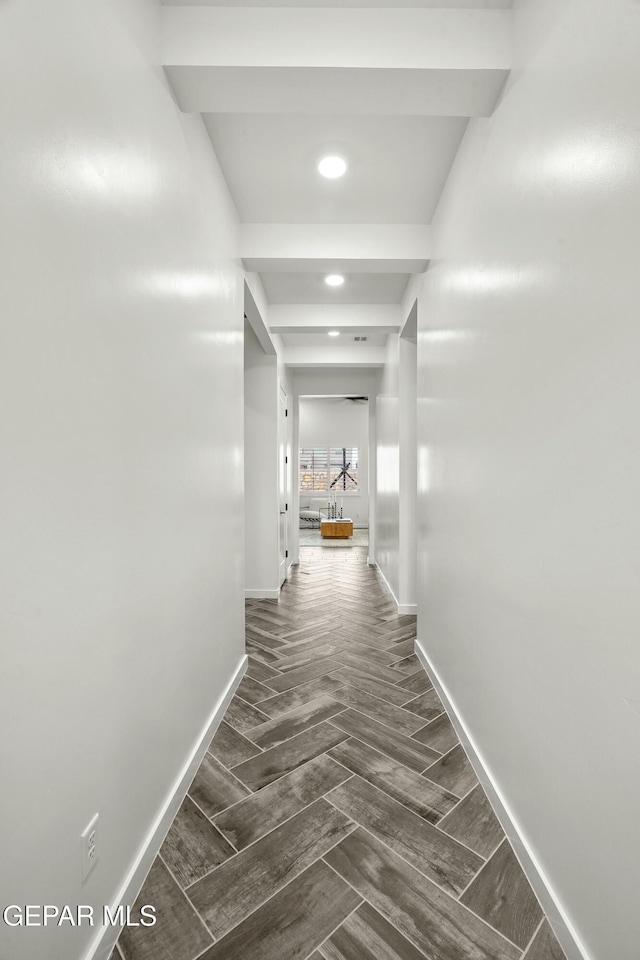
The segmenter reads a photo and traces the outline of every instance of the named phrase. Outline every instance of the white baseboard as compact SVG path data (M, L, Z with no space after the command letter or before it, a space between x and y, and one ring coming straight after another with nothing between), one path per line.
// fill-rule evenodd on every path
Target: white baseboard
M280 588L273 590L260 589L256 590L245 589L245 599L279 599L280 595Z
M398 614L403 615L417 615L417 604L401 604L396 597L394 592L381 569L377 563L369 558L367 560L369 566L375 567L379 573L387 590L395 603Z
M245 654L241 659L231 679L198 737L187 760L164 802L128 873L112 906L113 913L120 904L128 905L133 904L156 857L164 839L204 756L207 748L247 668L248 659ZM122 928L118 926L100 927L83 960L108 960Z
M591 960L591 956L586 950L524 834L473 738L459 714L444 683L431 662L421 642L416 639L415 646L416 654L433 681L435 689L443 703L453 725L475 771L527 877L565 953L568 960Z
M410 615L417 616L417 604L398 604L398 614L403 615Z

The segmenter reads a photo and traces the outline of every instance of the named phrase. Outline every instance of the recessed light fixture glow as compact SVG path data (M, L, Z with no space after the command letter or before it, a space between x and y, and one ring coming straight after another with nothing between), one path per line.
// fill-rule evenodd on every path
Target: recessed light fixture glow
M329 286L334 287L338 287L344 284L344 278L342 275L334 274L325 277L325 283Z
M329 179L336 179L342 177L345 173L347 169L347 162L341 157L334 155L331 155L321 158L317 165L317 169L322 176Z
M340 335L339 331L329 331L328 334L331 337L337 337Z

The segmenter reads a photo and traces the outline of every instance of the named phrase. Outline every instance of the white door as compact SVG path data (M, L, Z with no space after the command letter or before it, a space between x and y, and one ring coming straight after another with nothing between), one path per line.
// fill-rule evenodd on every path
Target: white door
M288 483L288 446L287 442L288 428L288 404L286 392L280 386L278 420L278 488L279 510L279 580L280 586L285 581L288 567L288 545L287 538L289 498Z

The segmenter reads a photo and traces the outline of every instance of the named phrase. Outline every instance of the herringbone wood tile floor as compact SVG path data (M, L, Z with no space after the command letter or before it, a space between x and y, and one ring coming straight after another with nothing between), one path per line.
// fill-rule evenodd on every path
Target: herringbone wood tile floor
M156 905L157 926L125 929L111 960L387 960L560 960L564 957L477 780L438 697L414 653L415 618L397 615L376 571L366 564L366 550L307 549L279 601L247 601L246 627L249 668L211 744L141 892L138 903Z

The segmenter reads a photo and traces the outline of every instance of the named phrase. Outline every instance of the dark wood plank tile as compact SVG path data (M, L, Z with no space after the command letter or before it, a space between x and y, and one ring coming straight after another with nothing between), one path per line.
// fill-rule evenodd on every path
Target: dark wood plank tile
M400 643L407 639L415 638L416 634L416 625L398 625L390 621L385 621L385 623L372 629L375 634L385 638L389 644L394 643ZM411 649L409 653L414 652Z
M425 671L423 670L410 675L399 682L397 686L418 695L424 693L433 686Z
M284 742L306 729L332 717L346 710L346 705L330 697L324 696L291 710L283 716L266 722L248 731L247 736L264 750Z
M243 732L269 719L266 715L261 712L257 707L252 706L240 698L236 694L231 701L225 713L224 719L230 725L239 731Z
M414 770L420 772L434 760L438 758L439 754L411 738L392 730L388 727L356 711L350 709L331 719L330 723L338 727L347 734L361 740L368 745Z
M399 614L395 613L385 618L388 624L396 624L399 626L404 626L411 625L415 627L417 623L417 615L413 614L410 615L406 614Z
M408 676L412 675L417 672L422 671L422 666L416 654L413 654L405 658L392 663L390 663L392 669L403 675Z
M250 655L251 659L256 660L267 665L279 663L280 658L272 651L266 650L247 638L245 642L246 653Z
M277 692L284 692L310 680L333 673L340 667L340 663L333 659L323 659L317 662L313 662L290 671L278 678L273 679L270 683L270 687Z
M360 641L350 640L342 640L339 644L340 648L345 651L361 657L371 664L372 663L386 668L390 663L402 660L401 655L388 650L381 650L374 646L367 644L365 635Z
M438 887L365 830L359 828L325 856L326 861L361 895L419 949L428 957L440 960L519 960L522 952L469 910Z
M188 796L183 802L161 847L160 854L178 882L183 888L195 882L208 872L234 855L236 851Z
M435 824L458 803L458 798L438 785L432 784L417 773L398 762L378 752L360 741L350 739L332 749L328 754L353 772L377 787L424 819Z
M258 790L288 773L346 739L348 735L326 722L323 722L301 733L284 743L272 748L253 758L233 768L233 773L253 790Z
M366 829L414 867L445 890L455 896L461 894L483 865L484 860L450 837L448 843L443 843L444 834L435 827L359 777L355 776L330 793L327 799L348 817Z
M506 838L460 899L466 905L504 935L523 949L528 945L542 918L542 911L530 885Z
M341 638L359 643L365 642L368 646L374 647L380 650L384 650L393 643L393 637L389 638L388 634L382 635L378 635L370 628L363 629L359 624L352 627L346 627L342 624L337 624L336 630Z
M156 907L156 924L152 926L124 927L117 943L125 960L192 960L212 942L212 938L182 891L160 859L155 859L132 911L132 921L140 922L139 907L149 904Z
M349 666L373 678L395 684L399 678L400 674L387 666L383 666L372 663L362 656L349 652L343 650L334 655L333 659L340 662L334 669L333 673L342 666Z
M282 777L228 809L214 819L215 826L239 851L263 836L297 813L351 776L351 772L323 754L311 760L288 775Z
M462 746L458 744L444 756L433 764L424 772L423 776L436 783L460 797L464 797L467 793L477 785L478 781L472 766Z
M337 925L359 905L361 898L322 861L318 861L273 897L203 955L199 960L305 960L311 951L327 938Z
M391 643L386 649L387 652L402 658L406 658L410 657L414 654L415 640L413 636L409 639L405 639L395 643Z
M247 676L262 683L266 683L270 680L280 675L279 671L272 667L250 656L247 668Z
M424 720L404 710L400 707L382 700L356 687L348 685L340 688L333 693L334 698L349 707L407 736L416 732L424 724Z
M414 698L414 694L410 691L401 689L397 686L371 677L350 667L344 667L343 669L331 675L345 685L350 685L397 706L401 706Z
M267 632L247 626L245 632L247 640L256 645L272 652L277 651L286 645L284 641Z
M273 690L264 684L245 675L239 683L236 693L242 700L250 704L255 704L262 700L266 699L273 696Z
M405 709L423 718L427 721L432 721L437 717L444 713L444 707L435 690L431 688L408 703Z
M313 863L354 829L353 823L324 799L319 799L289 820L251 845L188 889L187 894L216 939L223 936Z
M338 649L338 644L326 643L319 646L312 652L295 653L293 650L289 656L287 647L280 652L282 658L278 668L280 672L285 674L292 671L317 662L322 659L330 658Z
M280 717L297 707L315 700L319 697L331 693L344 684L332 676L321 676L261 702L260 710L273 720Z
M504 837L504 833L481 786L477 785L440 823L439 828L464 843L480 855L486 858L490 856Z
M446 713L439 716L412 736L420 742L429 746L443 754L452 749L459 741L456 733Z
M566 960L566 957L555 936L547 920L545 919L528 949L523 956L523 960Z
M325 960L425 960L424 954L419 951L370 905L364 902L319 949L320 955Z
M188 794L204 812L207 817L211 817L248 795L250 791L245 787L217 760L209 754L206 754L189 789Z
M208 752L218 759L225 766L230 767L260 753L260 748L254 744L223 720L220 724L208 748Z
M325 642L327 640L331 639L331 635L327 630L327 623L323 621L312 625L311 623L287 632L282 638L286 640L287 650L302 652L313 649L314 645Z

